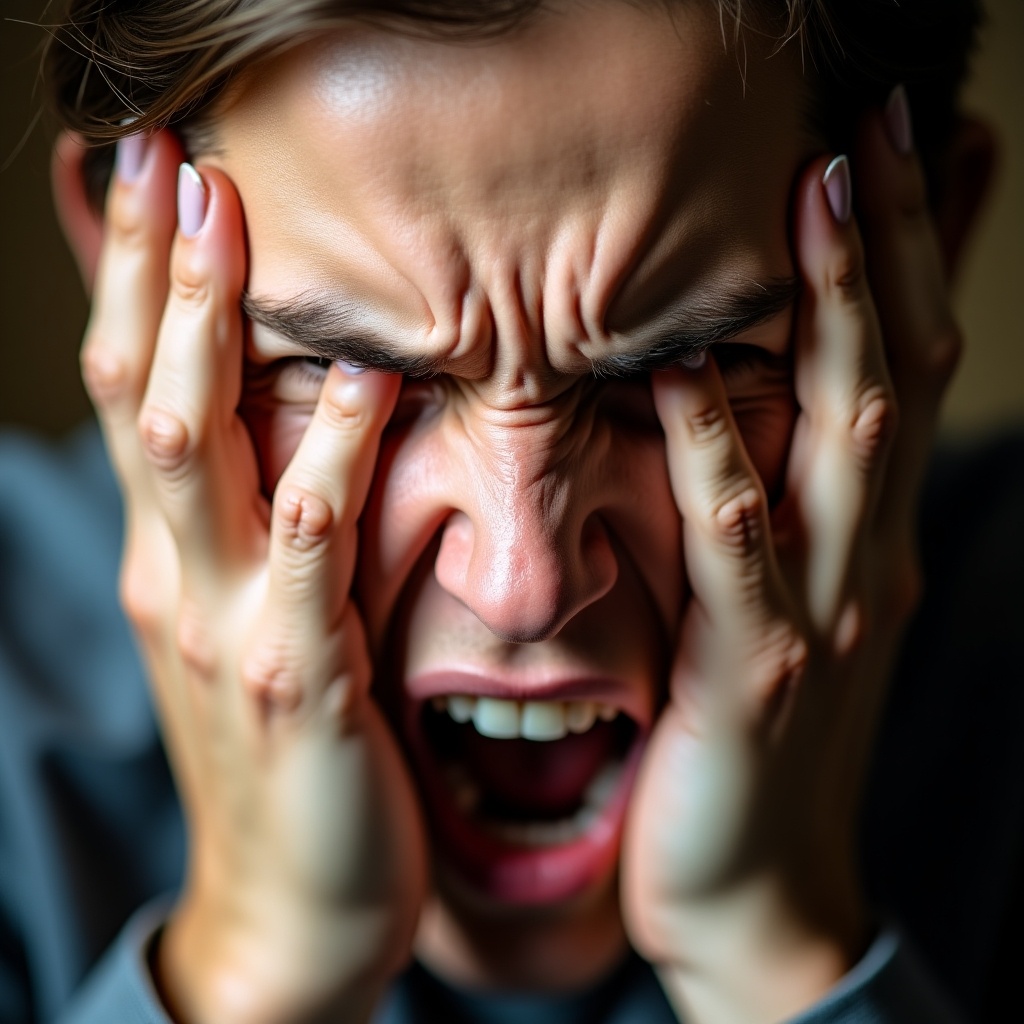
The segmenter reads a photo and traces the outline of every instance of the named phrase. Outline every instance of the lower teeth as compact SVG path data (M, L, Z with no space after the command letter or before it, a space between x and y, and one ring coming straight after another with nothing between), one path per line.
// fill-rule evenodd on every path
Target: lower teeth
M527 822L523 823L482 820L480 823L484 831L495 838L511 845L538 847L567 844L580 838L590 830L600 817L600 810L584 804L576 813L567 818L552 822Z
M605 765L590 782L584 792L580 808L570 816L554 821L516 822L477 817L476 813L482 798L480 786L470 778L466 766L458 763L448 764L444 773L447 785L456 807L465 817L472 817L483 830L495 838L512 845L539 847L565 844L576 840L592 830L601 818L604 808L617 790L624 762L614 760Z

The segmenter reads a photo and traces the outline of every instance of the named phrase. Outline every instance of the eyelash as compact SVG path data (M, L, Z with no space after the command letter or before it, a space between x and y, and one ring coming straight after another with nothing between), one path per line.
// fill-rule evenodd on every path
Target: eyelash
M720 371L724 374L734 373L757 366L766 366L773 369L779 369L784 360L757 346L737 343L738 344L718 345L711 350ZM288 360L310 383L321 384L333 361L327 357L306 356Z
M317 387L321 386L332 361L325 358L311 356L307 357L294 357L281 360L282 369L299 375L305 382Z
M736 343L738 344L721 344L714 347L711 352L722 374L736 372L749 369L755 366L773 366L779 358L757 346L748 344Z

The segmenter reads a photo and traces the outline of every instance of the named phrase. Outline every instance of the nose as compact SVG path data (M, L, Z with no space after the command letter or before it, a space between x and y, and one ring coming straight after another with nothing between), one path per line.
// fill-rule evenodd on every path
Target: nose
M605 526L580 472L571 476L559 467L538 465L537 455L522 445L506 448L500 468L486 458L476 457L465 498L446 521L435 563L435 575L440 585L465 606L496 636L510 643L538 642L555 636L577 614L612 590L618 575L617 559Z

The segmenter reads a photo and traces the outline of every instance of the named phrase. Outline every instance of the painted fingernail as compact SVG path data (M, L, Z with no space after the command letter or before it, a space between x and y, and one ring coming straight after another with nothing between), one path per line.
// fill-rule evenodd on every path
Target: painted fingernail
M830 208L837 222L844 224L848 223L852 210L852 185L848 158L844 154L834 158L827 167L823 176L822 181Z
M343 360L336 360L336 365L345 373L349 375L358 375L365 372L365 368L353 364Z
M696 370L700 369L706 364L707 358L707 350L702 350L681 360L681 364L685 369Z
M145 156L148 141L144 134L138 133L121 138L117 143L116 158L116 171L121 180L130 184L137 180L140 174Z
M179 230L184 237L192 238L199 232L205 219L207 199L205 186L201 177L190 163L182 163L179 168L177 198Z
M913 136L911 114L907 94L904 86L900 84L895 87L889 97L884 110L884 118L887 131L891 142L896 151L902 155L909 155L913 148Z

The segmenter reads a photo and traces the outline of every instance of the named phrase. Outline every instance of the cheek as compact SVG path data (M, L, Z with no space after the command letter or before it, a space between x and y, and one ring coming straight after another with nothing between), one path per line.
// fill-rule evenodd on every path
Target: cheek
M244 401L238 412L249 431L257 458L263 494L270 499L285 469L295 453L312 417L312 410L261 404L247 405Z
M437 439L429 429L422 431L391 425L383 435L374 474L360 526L360 557L357 565L356 588L375 658L380 656L380 648L386 637L389 620L403 588L449 512L451 505L445 493L450 484L450 467L441 456Z

